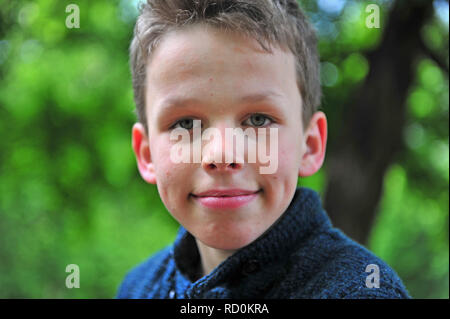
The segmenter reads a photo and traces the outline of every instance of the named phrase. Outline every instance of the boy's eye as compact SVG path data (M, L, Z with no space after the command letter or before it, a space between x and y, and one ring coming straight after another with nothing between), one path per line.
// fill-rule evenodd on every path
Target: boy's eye
M250 115L250 117L243 123L246 125L257 127L262 127L267 125L273 122L273 120L269 117L265 115L257 113ZM185 118L178 121L171 127L172 129L177 128L181 128L189 130L193 129L194 125L194 119L192 118Z
M272 121L269 117L265 116L265 115L256 113L257 114L252 114L244 123L247 125L255 126L256 127L261 127L270 124Z
M184 129L191 130L193 127L194 122L193 124L194 119L190 118L187 118L180 120L177 122L175 124L172 128L175 128L180 127Z

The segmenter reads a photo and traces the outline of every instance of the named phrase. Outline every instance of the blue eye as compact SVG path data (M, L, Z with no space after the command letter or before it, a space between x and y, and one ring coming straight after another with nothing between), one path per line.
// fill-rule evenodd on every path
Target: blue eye
M249 125L257 127L261 127L269 124L272 122L273 122L270 118L262 114L256 113L254 114L252 114L244 123L247 125Z
M180 127L184 129L191 130L193 127L194 122L193 124L194 119L190 118L184 118L186 119L182 119L176 122L172 128L175 128Z

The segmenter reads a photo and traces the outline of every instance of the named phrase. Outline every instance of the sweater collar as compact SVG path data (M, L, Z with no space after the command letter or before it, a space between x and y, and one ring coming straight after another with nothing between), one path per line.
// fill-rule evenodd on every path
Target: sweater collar
M298 187L290 204L285 212L264 234L248 245L239 250L219 265L209 274L197 280L200 267L200 257L194 237L181 225L173 246L173 255L178 271L188 282L192 282L193 289L191 294L201 295L215 287L232 282L243 282L243 277L250 278L246 285L248 287L252 285L253 278L265 277L264 273L271 272L282 267L275 266L288 257L314 232L324 228L331 227L331 222L323 209L319 195L311 189Z

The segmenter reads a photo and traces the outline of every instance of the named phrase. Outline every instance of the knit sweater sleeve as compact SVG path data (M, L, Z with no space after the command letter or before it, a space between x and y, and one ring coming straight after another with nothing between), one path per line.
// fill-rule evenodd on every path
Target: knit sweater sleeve
M168 261L170 258L170 247L166 247L132 269L127 273L117 292L116 298L121 299L133 299L146 298L148 293L152 290L158 289L157 283L162 281L160 277L164 276L166 269L165 265L168 265Z
M344 296L343 295L343 299L411 299L411 296L403 289L399 287L389 286L391 287L383 287L383 289L377 288L367 289L361 288L354 291Z
M346 237L339 231L334 230L319 235L311 241L315 243L307 246L306 252L302 255L297 255L297 260L304 260L309 257L308 262L304 262L302 267L300 262L292 268L288 282L293 283L301 283L301 285L291 284L289 288L291 298L336 299L406 299L411 298L403 283L395 271L385 262L364 247ZM371 279L377 277L377 284Z
M336 287L342 287L341 291L335 293L344 299L407 299L411 298L406 288L397 273L385 262L364 247L354 242L353 244L345 247L340 253L336 254L336 258L333 263L335 268L341 271L345 268L347 272L342 272L342 276L337 276L338 281L342 281L342 285L337 284ZM376 286L372 280L377 276L378 280Z

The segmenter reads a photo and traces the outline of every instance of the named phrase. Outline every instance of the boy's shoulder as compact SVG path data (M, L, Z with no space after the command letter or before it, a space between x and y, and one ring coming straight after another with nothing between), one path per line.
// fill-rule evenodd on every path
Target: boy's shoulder
M153 254L148 258L130 270L125 277L119 288L116 298L124 299L145 298L147 293L150 293L150 290L159 289L163 290L162 287L155 287L153 284L158 282L163 283L160 277L166 274L169 267L171 267L171 261L172 247L168 246Z
M346 298L353 299L386 298L390 299L401 298L411 298L409 294L397 273L384 261L366 248L348 237L337 228L330 228L326 231L315 233L310 238L307 245L299 248L291 257L291 266L286 275L286 283L302 282L306 285L299 287L293 287L289 294L289 298ZM286 291L285 287L281 288Z

